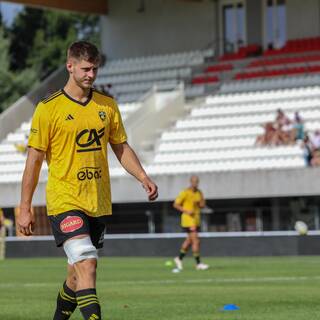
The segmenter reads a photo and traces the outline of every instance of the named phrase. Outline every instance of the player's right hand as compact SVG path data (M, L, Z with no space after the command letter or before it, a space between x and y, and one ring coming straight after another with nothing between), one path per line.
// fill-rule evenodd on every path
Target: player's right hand
M142 185L146 192L148 196L149 201L153 201L157 199L158 195L158 188L156 184L148 177L145 177L142 182Z
M30 209L25 209L21 208L20 211L20 213L17 219L17 223L18 229L23 235L28 236L32 235L34 231L34 226L35 220L34 222L34 217Z

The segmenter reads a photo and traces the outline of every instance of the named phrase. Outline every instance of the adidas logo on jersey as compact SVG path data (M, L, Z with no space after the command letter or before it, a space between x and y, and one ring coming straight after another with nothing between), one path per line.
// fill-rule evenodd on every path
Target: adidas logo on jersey
M73 120L74 118L70 113L66 118L65 120Z

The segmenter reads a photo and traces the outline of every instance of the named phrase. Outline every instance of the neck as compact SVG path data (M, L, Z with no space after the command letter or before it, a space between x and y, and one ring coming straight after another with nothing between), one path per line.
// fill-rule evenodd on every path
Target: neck
M91 88L81 88L70 79L69 79L67 83L64 88L64 91L71 97L76 100L81 102L85 102L88 98L90 94Z

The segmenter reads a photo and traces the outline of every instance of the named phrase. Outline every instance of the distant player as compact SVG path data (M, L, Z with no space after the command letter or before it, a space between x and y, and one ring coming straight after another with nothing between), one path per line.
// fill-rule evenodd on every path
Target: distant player
M5 223L5 219L4 214L2 209L0 207L0 260L4 259L5 257L5 240L6 232Z
M205 207L205 200L203 195L200 189L198 189L199 181L198 176L191 176L190 181L190 187L181 191L177 198L175 200L173 205L175 209L181 212L181 225L183 230L187 232L187 237L183 243L180 252L179 256L174 259L177 269L181 271L183 269L183 265L182 261L191 246L196 263L196 270L206 270L210 267L207 264L201 263L200 256L200 240L198 234L200 227L200 209Z
M78 306L85 320L101 320L100 304L96 292L97 249L103 246L106 216L111 214L111 201L109 172L107 158L107 144L109 143L122 166L142 184L150 200L155 200L158 194L156 185L146 174L136 155L127 142L127 138L118 107L114 99L91 88L96 77L100 60L100 54L95 46L85 41L80 41L72 44L68 49L66 67L70 77L64 88L44 99L38 104L33 117L28 145L29 149L22 184L22 192L18 228L26 236L33 234L34 219L31 212L32 197L37 184L42 163L45 157L49 168L47 188L47 211L57 246L62 246L68 259L67 275L66 280L58 294L54 320L67 320Z

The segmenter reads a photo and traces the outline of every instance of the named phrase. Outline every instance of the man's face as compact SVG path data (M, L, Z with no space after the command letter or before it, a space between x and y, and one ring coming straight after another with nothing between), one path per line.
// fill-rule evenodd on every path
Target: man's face
M197 176L193 176L190 178L191 186L191 187L196 189L197 187L198 189L199 182L199 178Z
M83 89L87 89L92 87L92 85L96 78L98 69L98 63L94 63L84 60L71 59L73 58L69 59L67 63L67 68L69 72L70 75L79 87Z

